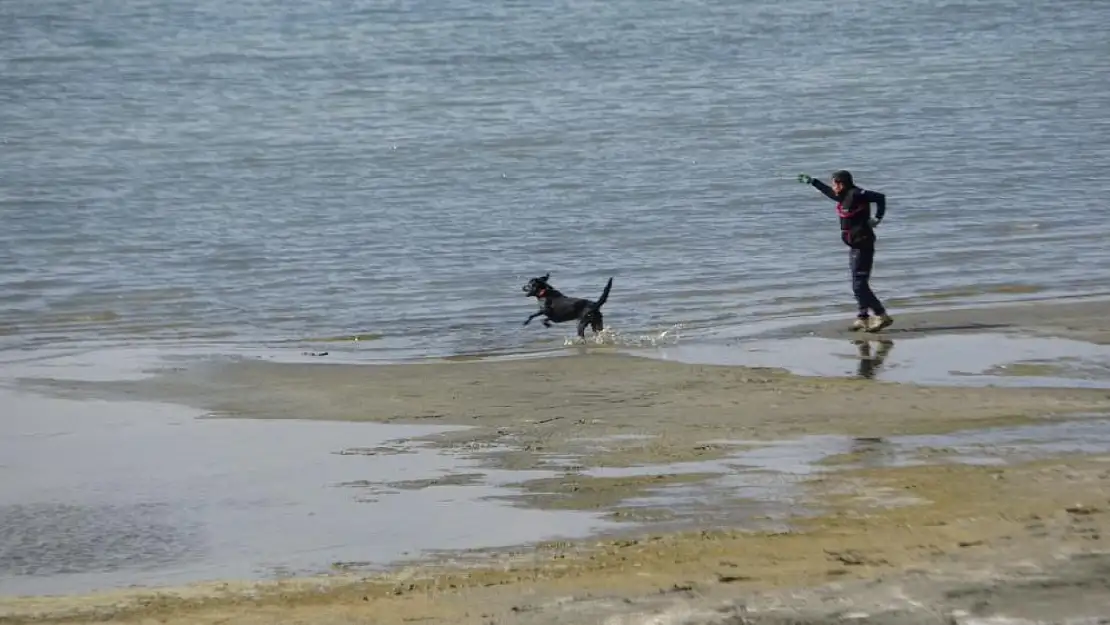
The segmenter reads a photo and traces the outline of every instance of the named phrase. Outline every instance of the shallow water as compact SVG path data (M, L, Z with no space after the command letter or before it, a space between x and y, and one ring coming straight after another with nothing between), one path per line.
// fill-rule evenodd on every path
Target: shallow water
M837 239L831 204L793 180L799 170L822 175L843 166L891 198L889 218L882 227L875 288L894 302L951 301L1104 289L1110 268L1107 221L1099 218L1110 184L1102 169L1110 156L1110 44L1097 24L1110 23L1110 4L1090 0L938 2L932 0L754 1L579 0L540 4L315 2L292 5L274 0L98 3L44 0L0 7L0 142L0 347L203 343L215 350L276 346L349 348L353 357L375 359L558 347L569 330L519 325L535 305L519 292L525 279L547 271L567 293L592 297L615 275L606 319L624 334L652 336L681 323L692 334L773 318L851 306L844 249Z
M349 570L372 570L450 550L513 546L538 541L626 531L643 522L658 528L700 524L762 529L786 527L791 517L816 511L803 483L813 475L853 466L889 467L942 462L997 464L1063 454L1110 454L1110 420L1093 418L929 436L897 436L874 440L834 436L811 436L779 441L705 441L737 449L719 460L621 468L582 469L577 457L545 458L545 470L511 471L490 468L484 457L501 450L491 445L448 454L405 440L453 428L402 425L284 420L198 419L194 411L166 404L53 399L0 390L5 412L0 425L0 586L7 595L76 592L139 584L151 586L234 578L261 579ZM654 522L629 514L616 521L607 508L586 512L528 508L525 481L573 474L591 478L702 472L721 474L715 479L649 489L620 503L620 509L664 511ZM879 505L902 505L905 500L874 493ZM612 441L580 441L582 453ZM847 454L851 461L828 464L825 460Z
M812 435L780 441L718 440L705 443L737 447L737 451L715 460L618 468L589 469L581 473L593 477L625 477L671 473L722 473L720 477L694 483L659 486L642 497L626 500L621 504L624 509L662 509L673 515L670 521L680 523L696 520L700 527L719 526L758 528L788 528L790 517L804 516L818 509L804 486L811 476L854 468L891 468L943 463L1002 465L1073 454L1110 455L1110 421L1096 414L1086 418L1051 421L1028 425L967 430L935 435L903 435L871 439L832 435ZM914 497L871 490L869 494L878 505L893 506L915 503ZM826 461L839 457L848 458L831 464Z
M579 537L610 525L587 513L539 511L509 506L488 498L506 492L501 483L517 479L512 473L484 470L474 484L445 484L422 488L371 488L372 484L427 480L470 471L475 462L397 440L446 429L419 426L283 421L197 419L194 412L169 405L48 399L0 391L5 413L0 425L0 587L5 595L76 592L134 584L171 585L200 580L277 577L328 572L333 563L363 562L372 568L421 555L428 550L504 546L556 537Z
M640 349L628 352L636 355L680 362L781 368L799 375L816 376L859 377L883 381L922 384L1110 388L1110 346L1065 339L1013 335L968 333L919 337L893 340L876 338L849 340L809 337L774 339L745 339L722 342L698 341L650 349Z

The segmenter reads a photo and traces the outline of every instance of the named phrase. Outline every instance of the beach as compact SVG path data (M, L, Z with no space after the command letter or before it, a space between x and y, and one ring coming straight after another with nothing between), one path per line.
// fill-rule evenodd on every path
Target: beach
M994 614L1052 622L1106 613L1105 569L1110 500L1110 392L1089 374L1087 387L1069 386L1063 370L1084 364L1073 356L1022 370L1021 363L1000 363L1010 381L1057 375L1057 385L952 385L885 382L873 376L806 376L772 368L693 364L584 346L555 357L384 365L273 362L265 359L211 359L168 367L136 381L21 378L20 388L74 400L168 402L204 411L212 421L318 421L442 427L443 431L411 435L347 453L389 456L413 441L475 462L422 480L368 480L361 486L371 493L464 489L496 473L517 475L510 489L491 495L515 509L596 515L609 523L577 537L423 554L381 570L355 560L336 564L326 576L293 576L278 580L223 579L174 587L12 598L0 601L1 622L78 622L257 623L525 623L834 622L854 611L862 622L939 623ZM1030 336L1097 342L1103 334L1100 302L1076 302L903 315L883 338L899 343L883 365L897 369L899 350L925 337L958 336L982 317L1007 327L976 333L985 340ZM797 328L794 340L839 334L842 321Z
M0 10L0 368L0 625L105 622L140 624L716 625L810 623L1009 625L1105 623L1110 452L1109 222L1106 218L1109 95L1108 2L821 0L578 0L551 3L285 2L280 0L99 2L7 1ZM896 321L877 336L847 331L857 309L835 204L798 180L843 170L887 199L870 283ZM596 299L611 278L602 333L579 343L572 324L523 323L538 305L522 288L541 275L566 296Z

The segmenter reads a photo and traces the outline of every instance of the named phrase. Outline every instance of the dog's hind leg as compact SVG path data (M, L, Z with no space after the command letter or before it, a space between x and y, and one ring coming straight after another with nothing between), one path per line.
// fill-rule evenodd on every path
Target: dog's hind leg
M585 339L585 328L589 325L590 321L589 322L590 316L583 316L579 321L577 325L577 334L580 339Z
M603 321L603 317L601 312L596 310L589 318L591 328L594 333L599 333L604 329Z

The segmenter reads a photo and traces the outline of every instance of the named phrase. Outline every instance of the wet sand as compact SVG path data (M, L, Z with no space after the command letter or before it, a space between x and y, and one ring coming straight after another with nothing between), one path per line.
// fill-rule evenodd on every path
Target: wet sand
M951 622L952 610L1020 616L1057 606L1057 614L1106 614L1104 581L1110 562L1092 554L1061 569L1062 557L1105 550L1110 521L1110 440L1090 414L1110 414L1110 392L1101 388L941 386L886 382L865 376L801 377L782 370L678 362L587 347L565 357L528 360L374 366L275 363L262 360L198 361L137 381L22 379L24 386L77 398L124 398L180 402L226 417L468 426L421 437L423 441L478 461L479 471L556 471L520 481L518 493L497 495L525 508L594 511L628 523L628 529L587 540L475 553L421 564L377 578L356 570L328 579L289 580L270 586L244 581L165 592L153 599L140 593L0 601L0 613L13 623L40 611L46 623L77 614L178 623L403 623L647 623L645 615L669 610L675 618L704 611L742 623L740 605L782 608L749 616L771 622L787 613L825 623L855 609L873 615L884 605L901 609L901 623ZM986 318L1015 335L1104 343L1103 304L1077 303L900 316L888 335L898 342L971 331L983 335ZM1036 428L1071 423L1081 432L1064 443L1018 453L1021 441L1050 435ZM838 324L822 324L780 338L847 338ZM895 447L913 439L901 462L875 461ZM792 451L767 465L767 450L785 445ZM1041 583L1042 594L1015 591L1020 585ZM1045 578L1006 581L1034 572ZM973 435L992 428L995 433L977 440Z
M811 486L834 504L829 514L803 522L786 534L721 531L654 534L578 545L556 544L494 558L494 564L473 568L450 566L415 568L372 579L293 580L266 585L229 583L145 593L127 592L83 597L5 600L6 623L30 622L33 614L54 616L36 622L88 621L194 623L636 623L723 622L709 618L738 617L731 622L837 622L850 613L875 616L874 623L950 623L956 609L973 615L1052 618L1107 615L1108 530L1106 481L1110 476L1110 456L1087 460L1058 460L1018 467L938 467L855 471ZM878 489L911 491L920 504L896 508L877 506L868 495ZM903 620L877 617L889 612L902 613ZM674 620L647 620L669 612ZM691 622L677 618L701 614Z
M991 333L1006 333L1033 336L1064 338L1102 345L1110 344L1110 326L1102 322L1110 308L1110 302L1103 297L1095 298L1061 298L1049 300L1014 302L1003 305L902 312L891 310L896 323L882 332L883 336L895 340L944 334ZM848 329L849 324L838 321L792 325L766 334L782 337L804 335L832 338L848 338L855 334Z
M496 471L473 472L477 464L408 440L445 429L433 426L220 419L198 419L195 411L160 403L75 401L31 396L0 390L4 421L0 428L0 589L5 594L80 593L138 584L154 587L212 579L278 578L326 573L349 561L384 564L419 554L422 550L499 546L558 537L582 537L607 527L605 520L575 511L552 512L500 505L492 498L507 493L498 484L518 476ZM445 528L437 522L436 511L450 505L456 524Z

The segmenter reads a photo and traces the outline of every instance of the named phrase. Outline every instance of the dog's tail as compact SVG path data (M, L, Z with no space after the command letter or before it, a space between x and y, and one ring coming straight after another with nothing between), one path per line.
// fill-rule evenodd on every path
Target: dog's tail
M611 277L604 288L602 294L594 304L592 308L598 311L607 300L610 292L613 281L612 277Z

